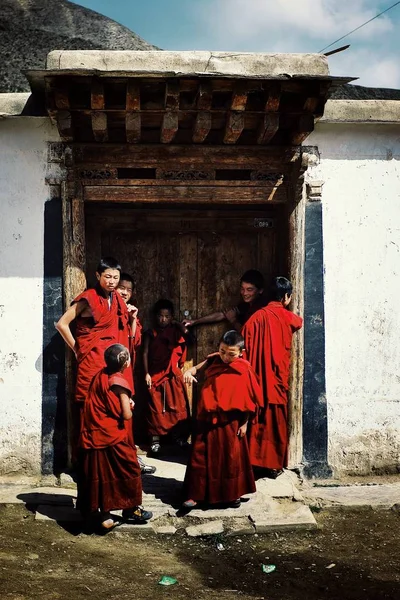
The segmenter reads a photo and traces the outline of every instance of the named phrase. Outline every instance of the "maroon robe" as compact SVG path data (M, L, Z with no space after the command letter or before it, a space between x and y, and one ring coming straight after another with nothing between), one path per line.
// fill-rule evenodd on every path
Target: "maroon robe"
M279 302L273 301L255 313L247 322L243 328L242 333L245 341L246 355L259 379L263 397L255 419L248 428L249 444L252 465L260 467L279 470L287 466L288 434L288 414L287 410L289 383L291 344L293 333L302 327L303 319L287 309Z
M134 375L134 371L136 359L136 352L141 343L142 333L142 327L140 321L137 319L135 335L133 337L129 318L128 320L120 320L120 326L118 332L118 342L125 346L129 351L131 359L130 367L124 371L124 378L128 381L130 389L132 390L132 398L135 394ZM127 426L128 430L129 440L133 446L134 445L133 422L133 418Z
M148 368L152 381L152 386L149 390L148 419L148 434L157 436L169 434L174 430L179 437L187 437L188 433L189 404L186 388L181 370L186 356L186 341L177 325L171 325L163 329L158 328L145 332L149 336L148 357Z
M213 357L208 360L206 376L198 406L195 431L192 441L192 451L186 472L184 486L185 498L210 504L228 503L238 499L243 495L256 491L246 436L239 438L237 434L240 426L247 420L248 414L254 413L257 404L261 402L259 385L249 363L242 358L238 358L229 364L225 364L219 357Z
M129 441L128 429L130 422L124 422L120 398L111 390L112 386L117 385L125 388L127 394L131 395L128 381L119 373L110 376L104 368L94 377L82 410L82 422L79 442L80 448L78 486L78 507L85 514L98 510L106 511L130 508L141 504L142 498L141 474L135 448Z
M105 366L104 357L105 350L111 345L119 342L120 331L127 327L128 321L128 313L125 303L117 292L113 292L111 296L111 306L99 286L87 290L75 298L71 304L77 303L82 300L86 301L92 313L92 317L84 317L78 316L76 320L76 330L75 334L77 350L77 374L75 398L76 402L84 402L86 398L91 382L96 373Z

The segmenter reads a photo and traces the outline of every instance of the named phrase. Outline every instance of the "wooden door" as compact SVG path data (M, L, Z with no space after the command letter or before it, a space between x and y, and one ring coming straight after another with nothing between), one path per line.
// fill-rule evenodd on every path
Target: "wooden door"
M88 280L95 269L100 255L113 256L119 260L124 270L132 275L136 282L135 302L139 308L139 315L145 329L151 326L151 308L159 298L168 298L174 303L176 319L194 318L235 305L240 301L239 288L241 275L247 270L253 268L260 270L268 283L272 277L282 272L286 263L285 232L279 207L270 207L268 211L255 209L237 210L196 210L115 208L95 207L91 204L86 213ZM216 349L221 336L229 327L229 323L200 326L194 329L192 343L189 347L186 367L196 364ZM142 410L139 397L144 395L141 387L144 377L141 367L141 357L139 352L137 370L137 391L138 401L136 422Z

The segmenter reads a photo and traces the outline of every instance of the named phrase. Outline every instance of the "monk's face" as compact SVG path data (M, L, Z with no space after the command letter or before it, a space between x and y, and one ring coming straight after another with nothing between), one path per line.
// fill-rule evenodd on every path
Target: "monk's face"
M171 324L173 317L171 313L168 309L162 309L157 313L156 318L157 325L161 328L165 328L169 325Z
M110 293L116 289L118 285L120 277L120 273L119 270L115 269L108 268L100 274L96 273L97 278L100 286L106 293Z
M225 364L229 364L242 355L241 349L237 346L229 346L225 343L221 342L219 346L219 354L222 360Z
M132 296L133 292L133 287L131 282L126 280L120 280L118 284L117 291L121 296L125 302L125 304L129 302Z
M262 294L263 290L258 288L253 284L247 282L241 281L240 293L243 301L247 303L251 303Z

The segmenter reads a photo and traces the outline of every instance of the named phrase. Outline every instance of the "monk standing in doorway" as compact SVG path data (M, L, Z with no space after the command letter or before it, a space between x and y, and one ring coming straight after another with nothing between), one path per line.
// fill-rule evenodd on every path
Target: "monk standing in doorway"
M292 283L284 277L276 277L273 283L271 291L272 302L252 315L243 328L243 334L247 358L258 376L262 391L264 405L260 406L255 420L248 428L250 455L252 466L267 469L267 476L274 478L278 476L287 465L288 447L288 400L291 344L293 333L302 327L303 319L288 310L292 294Z
M115 292L120 278L121 267L114 258L108 257L101 259L96 271L97 283L96 287L86 290L74 299L71 305L65 312L56 325L57 329L68 346L73 350L78 362L75 401L82 404L85 400L92 380L99 370L105 366L104 357L105 348L119 341L120 332L128 326L129 317L127 308L121 296ZM75 337L70 328L72 321L76 321Z

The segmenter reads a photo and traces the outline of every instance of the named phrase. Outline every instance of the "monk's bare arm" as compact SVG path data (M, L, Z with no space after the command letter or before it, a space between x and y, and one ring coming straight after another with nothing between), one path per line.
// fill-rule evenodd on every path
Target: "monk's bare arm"
M121 410L122 416L124 420L130 420L132 417L132 407L131 409L132 404L129 396L126 389L123 386L113 385L111 388L114 393L120 398L121 406Z
M209 314L194 320L184 320L182 324L186 327L195 326L202 324L208 324L220 322L226 319L225 315L223 311L213 313Z
M148 355L150 338L148 334L144 334L143 347L143 362L144 366L145 376L146 383L149 388L151 388L152 382L148 367Z
M81 300L68 308L56 324L55 326L57 330L60 334L66 343L73 351L76 355L76 341L72 334L70 327L71 323L88 308L88 304L85 300Z
M207 359L200 363L186 370L183 376L184 380L185 383L191 385L193 381L197 383L197 379L195 377L199 370L203 368L207 361Z
M240 425L238 429L237 435L239 438L243 438L246 434L247 430L247 427L249 415L246 411L246 413L243 413L243 415L239 422L240 422Z

